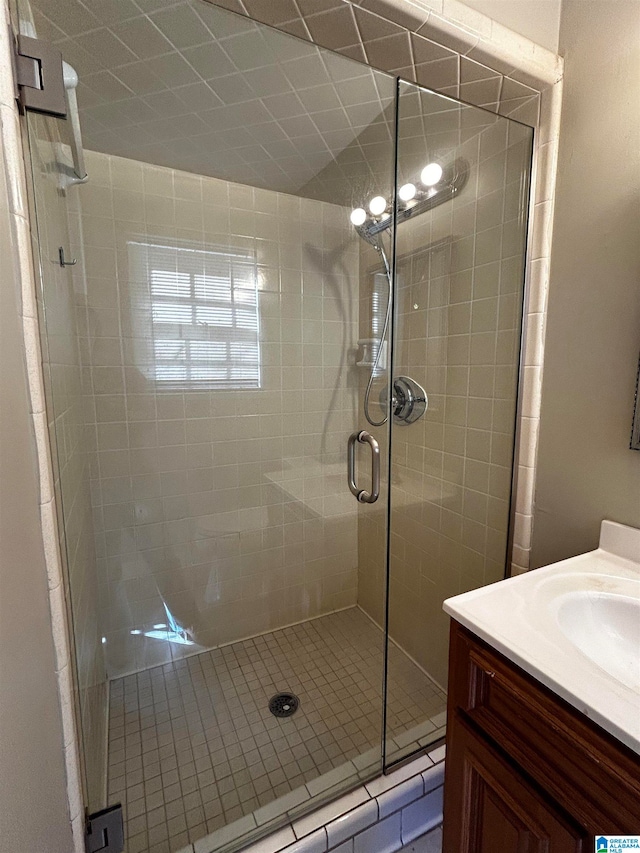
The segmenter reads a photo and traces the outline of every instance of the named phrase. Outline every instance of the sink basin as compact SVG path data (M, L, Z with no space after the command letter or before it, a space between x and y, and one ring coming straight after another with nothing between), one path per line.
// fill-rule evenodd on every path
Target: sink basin
M558 625L564 635L579 651L621 683L640 692L640 600L629 596L593 590L581 590L565 593L557 603L556 617Z
M449 599L444 604L444 609L461 624L623 743L640 756L640 565L640 529L605 520L601 524L600 546L594 550Z

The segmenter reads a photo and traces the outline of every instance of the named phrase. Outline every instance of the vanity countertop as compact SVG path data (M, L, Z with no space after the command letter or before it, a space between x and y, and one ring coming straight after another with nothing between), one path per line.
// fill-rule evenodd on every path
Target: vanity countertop
M453 618L634 751L640 755L640 530L608 521L602 521L599 549L445 600L443 609Z

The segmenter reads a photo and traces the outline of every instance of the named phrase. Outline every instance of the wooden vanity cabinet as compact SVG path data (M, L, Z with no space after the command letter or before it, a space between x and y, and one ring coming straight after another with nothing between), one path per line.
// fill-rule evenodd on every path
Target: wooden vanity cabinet
M451 630L444 808L443 853L592 853L595 835L640 834L640 760L638 756L553 693L453 620Z

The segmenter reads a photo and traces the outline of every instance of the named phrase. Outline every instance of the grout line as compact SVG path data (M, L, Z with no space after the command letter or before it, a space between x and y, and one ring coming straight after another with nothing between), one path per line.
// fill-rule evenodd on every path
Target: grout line
M213 649L211 653L204 653L211 661L207 667L207 658L203 657L201 667L199 661L195 660L173 672L166 665L162 670L157 666L144 673L139 673L122 679L119 684L115 679L110 685L112 700L111 704L114 710L119 703L121 709L111 716L113 729L118 731L118 736L125 736L124 749L127 749L127 731L135 735L131 743L134 746L142 741L143 746L145 741L145 727L131 726L135 721L134 717L136 702L143 708L147 708L154 699L161 715L169 714L174 728L178 724L175 736L179 738L179 731L196 733L207 730L206 719L202 712L204 707L203 698L208 697L215 698L214 693L209 692L212 688L211 684L207 685L207 672L214 672L211 656L218 651ZM367 634L372 631L379 632L377 626L358 609L360 626L356 623L352 633L353 621L341 611L326 618L329 629L328 642L328 650L335 649L331 654L337 654L339 649L353 649L353 654L347 657L354 662L346 664L346 673L350 671L351 666L358 666L358 661L362 660L365 667L371 658L370 654L362 656L362 651L370 649L372 645ZM316 619L308 621L305 634L310 645L306 651L302 633L299 637L294 636L288 641L289 645L281 645L276 636L269 647L275 650L276 657L275 664L278 671L287 666L287 651L288 647L301 648L303 655L317 654L318 643L322 641L322 637L314 623ZM246 666L245 678L251 680L254 665L260 667L266 659L257 648L251 654L251 649L243 649L243 644L238 644L239 648L226 655L219 653L231 668L217 669L224 685L236 665ZM354 781L362 777L362 771L358 771L355 763L348 760L328 772L330 777L339 775L340 779L332 779L332 783L346 782L347 777ZM326 781L319 789L316 780L321 781L321 776L306 783L307 794L328 795ZM265 820L273 812L274 818L279 810L275 804L277 799L257 808L264 811ZM179 702L185 711L186 728L180 728L179 718L173 713ZM401 773L400 777L393 774L386 778L397 784L401 783L406 777L407 769L400 768L396 773ZM269 727L264 731L269 737L268 747L275 744L278 730L274 727ZM126 776L120 776L120 781L114 780L112 789L125 796L125 790L119 791L117 786L122 785L126 786ZM188 719L192 719L197 710L202 729L194 730ZM289 804L288 809L295 808L302 803L299 792L296 796L293 791L299 790L294 788L291 794L296 801L293 805ZM118 754L117 760L128 762L127 751ZM239 685L242 695L242 680L235 677L235 683ZM344 775L349 766L353 770L348 777ZM148 760L152 762L156 759L147 753ZM192 759L198 761L195 748ZM338 694L342 687L337 683ZM126 727L122 728L125 724L126 720L130 720ZM280 640L284 636L280 631ZM136 756L135 750L131 755ZM319 674L323 678L321 669ZM240 721L241 728L244 723ZM325 655L319 656L326 659ZM366 668L361 672L366 673ZM424 762L425 759L417 759Z

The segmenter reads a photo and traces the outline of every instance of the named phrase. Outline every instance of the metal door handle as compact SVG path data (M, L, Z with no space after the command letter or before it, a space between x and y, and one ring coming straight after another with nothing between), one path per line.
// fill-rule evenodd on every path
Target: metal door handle
M380 450L378 442L371 434L363 430L350 435L348 442L348 449L347 460L349 489L359 502L372 503L378 500L380 489ZM369 444L372 455L371 480L371 492L359 489L355 482L355 448L356 442Z

